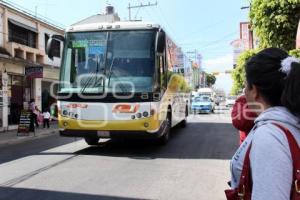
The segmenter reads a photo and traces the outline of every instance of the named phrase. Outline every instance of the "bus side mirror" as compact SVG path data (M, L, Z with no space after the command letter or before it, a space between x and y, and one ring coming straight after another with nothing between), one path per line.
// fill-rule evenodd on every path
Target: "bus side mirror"
M59 35L52 35L49 39L47 43L46 49L46 53L51 60L53 60L54 54L53 56L54 44L55 40L60 42L60 41L64 43L65 39L63 36Z
M159 32L157 42L157 51L158 53L162 53L164 52L166 43L165 42L165 33L163 32Z

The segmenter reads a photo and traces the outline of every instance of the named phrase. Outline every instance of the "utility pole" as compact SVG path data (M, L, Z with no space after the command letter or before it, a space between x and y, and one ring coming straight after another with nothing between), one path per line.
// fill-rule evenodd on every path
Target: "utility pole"
M157 6L159 4L157 2L153 3L148 2L148 4L144 4L142 3L139 5L137 5L131 6L129 2L128 8L129 12L129 21L131 21L131 9L133 9L140 8L138 9L145 7Z

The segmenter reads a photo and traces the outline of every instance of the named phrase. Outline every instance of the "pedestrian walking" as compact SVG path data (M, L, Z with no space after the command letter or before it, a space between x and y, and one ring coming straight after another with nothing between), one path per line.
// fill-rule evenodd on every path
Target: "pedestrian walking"
M36 127L38 128L39 126L40 113L41 113L37 106L36 105L33 112L34 116L34 122Z
M39 127L38 120L38 116L39 112L35 103L34 99L32 99L30 100L29 109L31 114L30 115L30 131L33 132L34 132L35 128L36 127L34 126Z
M45 128L47 124L47 128L50 128L49 121L50 123L50 117L51 117L50 113L48 109L47 109L43 112L42 116L43 114L43 128Z
M254 120L257 116L256 113L252 112L249 108L247 104L247 101L245 95L243 94L238 98L233 106L231 114L232 122L233 126L239 131L239 144L241 145L243 141L244 141L254 125Z
M299 151L300 138L300 63L298 59L291 57L283 50L276 48L269 48L259 52L248 61L245 68L246 74L246 84L245 95L250 109L256 112L258 116L254 122L254 127L233 157L231 164L231 180L230 184L232 189L225 191L227 199L262 200L270 199L275 200L279 200L300 199L299 193L300 185L300 149Z

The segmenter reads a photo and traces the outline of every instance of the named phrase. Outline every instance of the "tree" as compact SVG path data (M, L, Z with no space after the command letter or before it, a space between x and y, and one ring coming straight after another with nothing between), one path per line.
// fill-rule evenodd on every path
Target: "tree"
M289 53L290 55L296 57L296 58L300 58L300 49L292 49L294 50L290 50Z
M251 25L259 39L260 48L275 47L281 48L287 51L295 48L295 40L297 31L297 27L300 17L300 0L252 0L251 3L250 17Z
M236 68L235 68L232 73L233 83L234 81L233 87L231 92L233 95L237 95L244 87L245 77L245 69L246 63L251 57L255 55L257 51L255 50L250 50L246 51L243 51L245 52L241 53L238 59Z
M207 86L208 85L210 87L215 84L216 80L216 79L215 75L206 73Z

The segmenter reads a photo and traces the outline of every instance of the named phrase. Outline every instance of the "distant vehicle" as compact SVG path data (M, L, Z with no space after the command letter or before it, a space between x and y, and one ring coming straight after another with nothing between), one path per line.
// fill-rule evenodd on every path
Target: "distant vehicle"
M222 99L222 97L218 96L217 98L216 96L215 103L218 107L223 100Z
M235 104L236 98L237 97L231 96L226 98L226 102L225 103L226 107L231 107Z
M193 113L213 113L215 108L214 103L210 97L211 96L209 96L201 95L203 96L195 97L191 105L191 109Z
M198 92L194 91L192 91L191 94L191 98L192 102L197 96L198 98Z
M198 96L200 96L204 95L208 96L214 101L216 97L216 95L215 91L211 88L199 88L197 92Z

